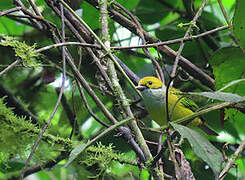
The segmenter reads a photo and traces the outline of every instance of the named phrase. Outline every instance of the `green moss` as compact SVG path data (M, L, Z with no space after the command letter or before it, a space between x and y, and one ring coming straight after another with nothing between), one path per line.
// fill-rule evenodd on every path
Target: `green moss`
M105 146L100 143L97 143L97 146L90 146L85 152L81 154L79 158L79 162L82 164L84 164L87 166L92 166L96 164L98 164L100 173L98 174L100 174L111 168L113 160L114 161L119 161L120 163L124 163L134 165L136 166L137 164L136 162L127 158L122 154L115 151L111 143L109 146Z
M29 154L31 149L32 149L33 145L37 139L41 129L40 129L29 121L28 121L23 118L18 117L13 113L11 108L7 108L3 102L5 98L0 98L0 148L2 153L0 153L0 162L8 165L9 159L14 160L14 159L25 160ZM57 155L61 151L65 149L71 149L71 144L70 140L66 140L62 138L51 135L46 132L42 138L42 140L38 147L33 159L39 162L44 160L51 159Z
M36 53L35 49L36 45L35 44L32 46L27 45L25 42L21 42L12 37L6 36L2 34L0 34L1 42L0 40L0 45L5 46L9 46L13 48L16 56L21 58L23 60L22 62L24 66L29 66L27 67L33 66L35 66L34 67L39 65L36 60L37 57L41 55L37 53Z
M199 31L199 27L197 26L195 22L191 21L188 23L181 23L177 25L179 28L189 27L193 28L191 29L191 33L194 29L198 31Z
M32 141L28 132L28 130L35 129L35 126L29 122L25 121L24 118L19 118L14 115L11 109L12 108L7 108L3 103L3 99L4 98L0 99L0 148L2 152L6 152L0 157L2 160L6 158L6 160L8 159L10 155L16 155L14 154L24 155L24 151L28 143L29 145Z

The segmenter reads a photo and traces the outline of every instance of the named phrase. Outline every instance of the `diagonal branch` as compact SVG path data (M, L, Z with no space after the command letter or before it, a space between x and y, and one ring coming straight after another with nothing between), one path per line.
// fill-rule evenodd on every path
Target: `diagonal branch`
M182 56L180 56L180 60L179 65L192 76L197 79L199 80L204 84L213 89L214 87L214 80L199 68L193 64L188 60ZM121 25L126 28L130 31L137 35L138 35L137 29L138 29L136 24L132 22L115 9L113 8L109 8L108 10L111 18L113 19ZM166 55L172 58L174 58L177 56L177 52L165 45L157 48L161 54ZM145 39L150 43L155 43L160 42L160 40L154 37L149 33L145 31L143 31ZM98 2L95 0L85 0L96 8L98 8Z
M195 26L197 20L200 16L205 6L208 1L209 0L204 0L204 1L198 11L195 15L192 21L191 21L189 26L184 36L184 38L186 38L190 36L191 31L193 27L194 26ZM184 47L185 43L182 41L178 50L175 60L173 67L173 69L171 75L172 79L175 76L178 65L180 58L181 53Z

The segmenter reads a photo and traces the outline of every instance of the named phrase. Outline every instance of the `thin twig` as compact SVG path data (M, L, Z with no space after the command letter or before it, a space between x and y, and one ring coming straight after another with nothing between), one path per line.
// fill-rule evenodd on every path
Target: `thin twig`
M24 172L28 165L30 161L38 146L45 132L48 127L48 126L53 118L56 112L61 99L62 93L61 93L60 93L55 106L53 111L49 119L45 125L44 126L40 134L39 135L39 136L33 147L31 152L28 157L28 158L25 163L25 165L23 169L23 173ZM62 80L62 84L64 87L63 83L64 84ZM61 88L61 92L62 92L62 86Z
M223 180L232 166L233 166L236 160L239 156L242 151L244 150L245 146L245 139L239 146L235 152L229 160L225 167L220 174L219 177L220 180Z
M214 80L200 69L188 60L182 56L180 56L180 66L191 75L195 78L199 80L204 84L213 89L214 87ZM119 12L118 10L113 8L109 8L108 10L110 14L110 17L121 25L126 28L130 31L136 34L138 34L137 30L137 26L131 21ZM159 50L161 54L166 55L172 58L175 58L177 54L174 50L169 47L165 45L162 46L157 49ZM144 31L144 36L147 41L153 43L159 42L160 40L154 37L148 32ZM85 0L97 9L98 7L98 2L95 0Z
M203 33L186 37L182 38L174 39L175 40L170 40L162 42L148 44L142 45L132 46L116 47L111 47L111 49L116 50L122 50L143 48L155 47L159 47L164 45L168 45L178 43L183 41L183 42L187 41L191 41L195 39L200 38L207 35L220 31L230 28L229 26L222 26L217 28L216 28L209 31L207 31Z
M33 147L31 152L28 157L28 158L25 163L25 165L22 171L21 175L21 179L23 179L24 174L23 173L27 167L40 142L45 132L54 116L57 110L61 100L64 90L65 86L66 72L66 63L65 58L66 60L65 52L65 48L63 45L62 50L62 55L63 67L62 82L60 91L56 104L52 113L49 119L45 125L44 126L38 138ZM63 39L65 39L64 22L62 17L62 30ZM63 16L63 7L61 4L60 6L62 14Z
M232 107L237 103L231 102L223 102L225 103L220 103L212 106L208 108L201 110L192 114L192 115L181 118L177 120L171 121L172 122L177 123L175 124L180 124L184 122L188 121L195 118L212 111L228 107ZM168 125L161 126L161 130L168 128Z
M9 13L15 12L21 10L21 7L14 7L16 8L9 9L5 11L1 11L0 13L0 17L6 15L11 14Z
M142 40L144 46L146 44L146 40L145 39L143 31L144 33L144 31L141 25L136 17L129 11L121 5L119 3L115 2L112 3L121 9L128 15L130 16L130 17L134 22L138 28L138 30L137 30L139 35ZM164 77L162 69L159 64L154 57L153 57L148 49L143 47L143 50L147 56L151 59L153 64L155 68L155 71L158 77L164 82Z
M178 162L176 161L175 154L173 150L173 147L170 140L171 138L169 134L167 135L167 139L166 139L170 155L170 157L174 164L175 168L175 176L178 177L177 175L181 175L182 177L182 175Z
M209 0L204 0L201 6L198 11L195 15L184 36L184 38L189 37L192 29L193 28L193 24L196 24L197 19L199 18L205 6L208 1ZM173 77L175 76L179 61L181 53L184 47L185 43L182 41L178 50L177 55L175 59L174 66L173 64L173 69L171 75Z
M168 99L169 95L169 92L170 86L173 80L174 80L174 76L173 79L171 76L170 79L166 87L166 96L165 94L166 100L165 98L166 108L165 106L166 110L166 116L167 122L170 122L171 121L169 113L169 97Z
M30 167L24 170L26 171L23 172L24 176L22 177L25 177L31 174L41 171L41 170L49 168L49 169L56 165L57 164L62 160L68 157L69 154L64 152L61 152L61 154L57 156L57 157L50 160L46 161L46 163L39 165L35 165Z
M162 158L159 158L158 162L158 166L159 170L161 173L162 174L164 174L163 167L163 163ZM161 133L159 137L158 146L158 148L157 153L160 153L162 146L162 138L163 134Z
M41 16L42 16L42 15L39 10L35 3L36 2L32 0L28 0L36 14L36 15Z
M232 28L233 27L226 12L222 2L221 0L218 0L219 5L225 19L228 25L228 26ZM235 43L238 44L239 44L239 41L234 34L234 31L231 31L231 36Z
M27 19L31 19L33 18L27 15L18 15L14 14L10 14L5 16L10 18L13 17L11 18L15 17L13 18L18 18L25 19L23 18ZM30 25L29 23L28 25ZM22 9L22 8L21 7L21 9ZM24 24L24 23L23 22L23 24ZM26 24L27 24L27 23L26 22Z
M86 108L92 117L98 122L104 126L108 128L110 126L101 120L94 114L87 101L84 93L83 92L82 87L79 81L77 79L76 81L78 86L78 90L79 90L81 96Z
M65 113L66 113L66 115L69 121L70 125L72 128L72 132L69 138L70 139L72 139L72 135L74 131L75 135L78 135L79 133L79 128L76 118L75 114L70 107L68 103L65 95L63 95L61 99L61 103ZM60 89L58 88L56 88L57 95L59 95L60 91Z
M175 39L157 43L154 43L142 45L133 46L115 47L111 47L111 49L116 50L122 50L133 49L144 48L155 47L159 47L164 45L168 45L178 43L184 41L190 41L207 35L210 34L227 29L230 27L228 26L222 26L205 32L200 34L182 38ZM36 52L39 53L43 51L49 50L49 49L58 47L62 46L75 45L85 47L89 47L99 49L101 49L101 47L95 44L82 43L78 42L66 42L62 43L59 43L50 45L37 49Z
M10 70L21 62L21 61L22 60L18 59L11 64L6 67L8 68L6 68L2 71L0 73L0 77L2 77L2 75Z
M37 20L44 19L39 17L41 16L36 16L36 15L31 13L25 6L22 2L21 0L13 0L15 4L16 4L21 7L21 11L26 15L30 16L32 18L29 18L30 22L36 27L39 29L43 29L43 26L40 26L42 25L35 20L39 19Z
M77 18L78 21L79 19L79 22L83 24L86 28L92 35L101 46L103 49L113 61L114 62L116 66L126 79L135 90L138 94L138 92L135 87L135 86L132 81L131 81L127 75L116 60L114 56L110 50L108 50L108 49L98 36L94 33L92 29L85 23L83 19L74 12L63 0L58 0Z
M75 45L85 47L89 47L93 48L100 49L100 47L98 45L85 43L75 42L65 42L63 43L59 43L50 45L37 49L36 52L39 53L43 51L50 50L48 49L55 48L69 45Z
M218 0L219 5L225 19L229 27L232 27L232 25L229 19L224 7L221 0Z

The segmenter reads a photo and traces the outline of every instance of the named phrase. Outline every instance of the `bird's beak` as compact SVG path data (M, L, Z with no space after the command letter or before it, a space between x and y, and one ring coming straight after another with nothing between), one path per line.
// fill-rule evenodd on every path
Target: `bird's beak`
M143 86L139 85L135 87L137 88L136 89L140 91L144 91L142 90L146 89L146 86Z

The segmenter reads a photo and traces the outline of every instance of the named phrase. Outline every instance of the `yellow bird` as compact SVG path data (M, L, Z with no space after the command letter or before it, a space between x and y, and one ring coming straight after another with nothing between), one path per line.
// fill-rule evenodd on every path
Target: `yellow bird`
M148 76L141 79L136 87L136 88L142 92L142 95L145 106L150 116L155 122L161 126L166 125L167 122L166 117L166 86L157 78L152 76ZM188 116L192 115L194 111L198 109L198 106L194 102L189 99L185 98L180 99L180 95L181 91L171 87L169 90L168 99L169 108L168 108L170 115L170 120L172 121ZM187 124L188 127L195 127L197 126L209 135L219 135L205 123L201 118L197 117Z

